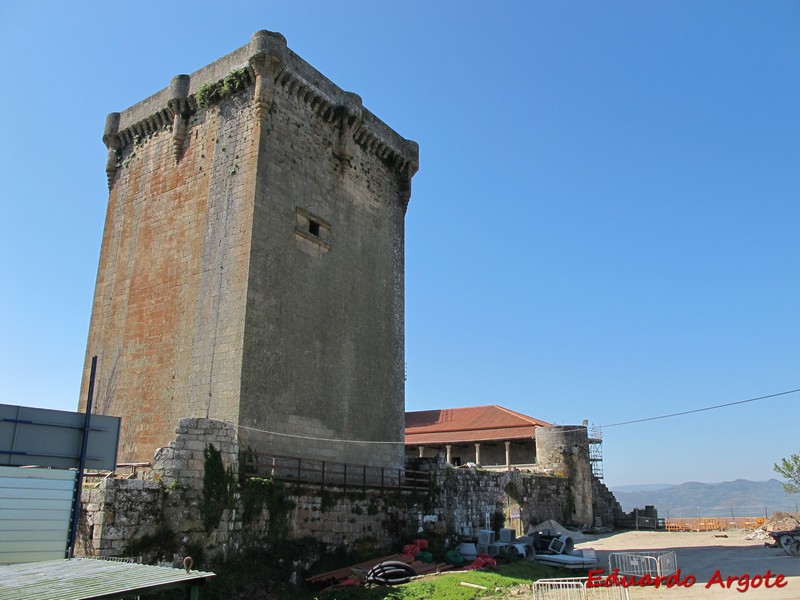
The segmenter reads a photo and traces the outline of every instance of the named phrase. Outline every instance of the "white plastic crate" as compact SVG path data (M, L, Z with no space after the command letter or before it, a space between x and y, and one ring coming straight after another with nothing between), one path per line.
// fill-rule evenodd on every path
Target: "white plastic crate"
M604 587L587 587L588 578L583 577L565 578L542 579L533 583L533 600L630 600L628 589L620 586Z

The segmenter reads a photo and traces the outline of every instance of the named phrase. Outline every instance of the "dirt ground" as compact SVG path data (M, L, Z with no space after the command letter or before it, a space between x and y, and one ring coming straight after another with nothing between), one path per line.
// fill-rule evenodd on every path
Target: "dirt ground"
M576 544L576 548L594 548L600 560L599 568L605 569L604 577L608 570L610 553L621 551L672 550L676 552L677 564L682 580L691 574L696 580L692 587L652 588L629 588L630 599L667 599L672 600L687 599L716 600L725 598L781 600L785 599L800 600L800 557L789 556L781 548L765 548L765 542L772 542L772 537L765 540L745 540L745 531L711 532L677 532L632 531L605 535ZM767 590L762 582L757 588L753 579L758 574L763 579L769 569L772 574L767 582L773 586ZM744 583L736 579L727 590L727 578L731 576L742 579L745 574L753 584L746 591ZM785 587L774 586L779 573L784 576Z

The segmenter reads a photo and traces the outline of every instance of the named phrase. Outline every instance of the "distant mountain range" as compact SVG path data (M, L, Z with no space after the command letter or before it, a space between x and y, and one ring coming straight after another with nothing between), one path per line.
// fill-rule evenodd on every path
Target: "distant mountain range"
M617 486L613 488L613 492L641 492L659 490L668 488L675 487L675 484L643 484L639 485L633 485Z
M626 512L649 505L654 505L657 509L660 517L680 517L761 516L778 511L797 512L800 505L800 494L788 494L784 491L782 483L775 479L759 482L740 479L734 481L710 484L695 482L688 482L677 485L657 484L648 484L636 486L620 486L610 488Z

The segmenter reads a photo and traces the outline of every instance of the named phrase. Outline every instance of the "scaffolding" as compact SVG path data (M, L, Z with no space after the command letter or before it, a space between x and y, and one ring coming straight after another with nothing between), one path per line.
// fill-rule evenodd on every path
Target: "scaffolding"
M589 429L588 433L589 451L589 457L593 475L599 480L603 481L603 468L602 445L602 432L600 426L592 425Z

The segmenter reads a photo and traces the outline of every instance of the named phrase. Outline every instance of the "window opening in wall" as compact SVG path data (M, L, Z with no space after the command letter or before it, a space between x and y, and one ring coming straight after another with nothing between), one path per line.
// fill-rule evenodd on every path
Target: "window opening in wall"
M331 224L320 217L312 214L300 207L296 207L295 212L295 226L294 228L295 238L298 244L298 248L311 255L317 256L330 250L332 238L331 233Z

